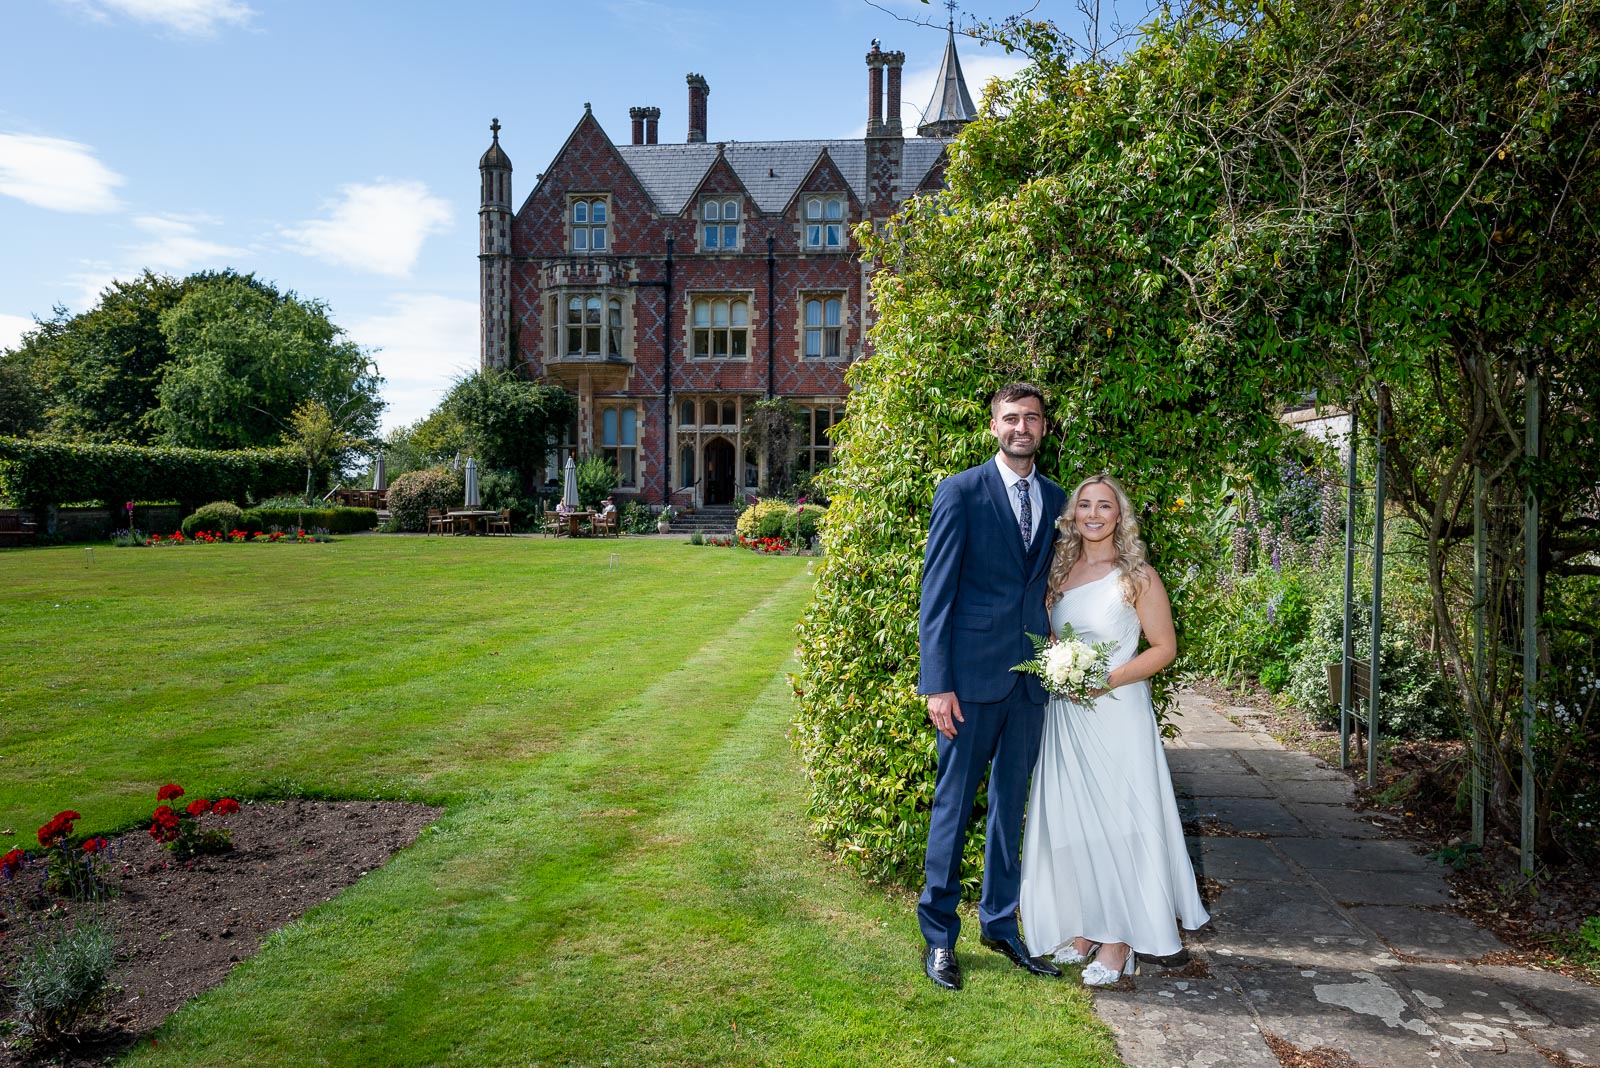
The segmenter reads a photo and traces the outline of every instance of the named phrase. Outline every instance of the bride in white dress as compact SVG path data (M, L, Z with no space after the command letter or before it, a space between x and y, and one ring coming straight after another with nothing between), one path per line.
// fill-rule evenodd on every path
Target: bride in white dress
M1078 485L1062 517L1049 583L1051 627L1057 634L1067 622L1084 642L1116 641L1106 686L1087 707L1054 697L1046 708L1042 745L1032 780L1023 847L1020 917L1028 943L1068 964L1094 959L1082 973L1085 985L1109 985L1133 971L1136 953L1167 957L1182 948L1177 923L1193 931L1210 920L1198 894L1146 680L1174 661L1176 640L1169 599L1157 573L1149 566L1127 495L1113 478L1101 474ZM1137 652L1142 632L1149 647Z

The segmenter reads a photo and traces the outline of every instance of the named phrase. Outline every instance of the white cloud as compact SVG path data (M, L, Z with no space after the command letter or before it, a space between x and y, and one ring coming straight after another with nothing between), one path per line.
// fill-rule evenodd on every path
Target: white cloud
M90 213L112 211L120 206L113 190L125 180L96 159L90 146L63 139L23 134L0 134L0 192L36 206L58 211Z
M296 250L340 266L396 277L407 277L415 264L425 238L448 228L453 216L448 202L432 194L424 183L415 181L393 181L380 178L369 184L352 183L341 187L339 200L328 203L326 217L282 228L281 232Z
M381 349L372 357L386 380L383 393L388 406L383 418L385 430L423 418L436 406L454 379L477 368L479 357L479 308L477 302L432 294L409 294L390 297L388 312L354 322L345 328L351 339L363 347Z
M218 28L247 25L256 12L238 0L67 0L101 22L117 15L156 25L184 36L199 37L214 36Z
M23 334L34 329L37 325L33 318L0 313L0 350L16 348L19 344Z
M132 279L147 269L157 273L181 277L200 270L234 267L242 269L241 261L253 254L247 249L229 245L203 237L201 227L216 227L222 222L214 217L202 215L151 214L133 217L132 224L141 234L141 241L119 247L114 258L81 261L82 269L68 279L77 287L77 300L70 305L81 312L97 303L101 293L115 281Z

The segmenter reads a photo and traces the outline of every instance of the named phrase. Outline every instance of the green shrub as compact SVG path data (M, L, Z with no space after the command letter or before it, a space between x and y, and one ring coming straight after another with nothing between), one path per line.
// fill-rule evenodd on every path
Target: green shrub
M1188 615L1187 663L1228 681L1240 675L1255 678L1274 693L1285 686L1298 647L1308 634L1317 576L1289 568L1264 567L1258 571L1217 581L1198 591Z
M273 529L290 530L302 528L308 531L319 529L335 534L370 530L378 526L376 509L338 506L266 507L259 506L244 512L241 518L244 530L254 533Z
M773 498L763 498L745 509L736 522L736 530L741 537L748 539L778 537L795 542L797 535L797 511L795 503ZM826 509L811 503L799 507L798 524L798 539L806 543L817 534Z
M620 524L619 528L623 533L638 534L649 534L656 533L657 525L657 516L650 507L638 501L626 500L619 507Z
M701 531L697 530L691 533L688 543L697 546L705 544L704 537Z
M0 495L30 507L81 501L104 501L119 509L126 500L160 501L251 500L265 493L280 492L304 482L304 468L292 453L286 449L219 451L122 445L96 445L0 438Z
M1454 734L1458 723L1455 691L1439 671L1432 655L1426 651L1413 628L1401 617L1397 609L1385 603L1380 660L1380 736L1436 739ZM1309 632L1290 665L1288 693L1293 702L1323 727L1337 728L1340 707L1329 699L1326 665L1341 662L1343 647L1342 585L1328 589L1312 608ZM1360 610L1355 615L1355 656L1364 661L1370 654L1370 628L1368 616Z
M388 507L394 521L402 531L419 532L426 530L427 516L430 509L446 510L459 507L463 499L463 488L460 474L441 466L402 474L390 484L387 496Z
M31 954L19 963L11 982L15 990L15 1007L23 1033L49 1045L70 1033L79 1020L100 1002L113 961L113 941L109 929L99 922L85 921L63 928L52 937L46 938Z
M593 510L598 508L605 498L613 493L618 484L618 476L615 466L607 457L600 455L590 455L581 458L576 466L580 505L585 509Z
M198 531L207 531L224 534L236 529L241 529L244 511L230 501L215 501L201 507L182 520L180 528L185 537L191 537Z
M524 492L519 475L514 470L500 468L484 469L480 476L480 499L483 508L496 511L510 509L513 529L523 531L533 529L538 511L538 498L536 494Z

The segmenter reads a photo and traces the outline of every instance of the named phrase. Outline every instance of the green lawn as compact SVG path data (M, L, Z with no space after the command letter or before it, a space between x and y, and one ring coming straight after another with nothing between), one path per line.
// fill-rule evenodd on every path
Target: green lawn
M81 547L0 552L0 827L29 830L64 806L84 813L79 832L125 829L147 814L154 786L175 779L197 794L412 798L446 806L444 818L386 867L275 936L224 985L183 1010L128 1062L141 1065L780 1065L1118 1064L1112 1042L1079 987L1030 979L966 940L967 990L945 995L921 978L912 899L865 887L820 852L805 835L803 772L786 736L793 628L811 586L806 561L652 540L611 542L365 537L327 544L84 551Z

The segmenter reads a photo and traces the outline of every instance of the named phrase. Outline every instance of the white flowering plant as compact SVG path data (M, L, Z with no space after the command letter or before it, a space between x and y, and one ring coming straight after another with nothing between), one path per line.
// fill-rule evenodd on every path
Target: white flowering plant
M1065 699L1079 705L1092 705L1095 691L1107 688L1110 655L1117 643L1108 640L1091 644L1079 638L1069 625L1060 636L1049 638L1028 634L1038 654L1032 659L1010 669L1041 678L1052 697Z

